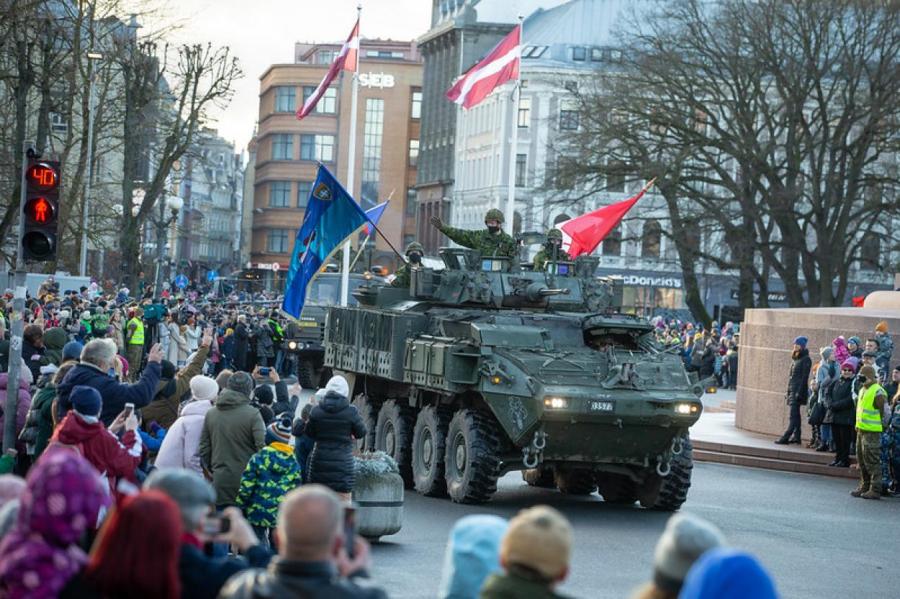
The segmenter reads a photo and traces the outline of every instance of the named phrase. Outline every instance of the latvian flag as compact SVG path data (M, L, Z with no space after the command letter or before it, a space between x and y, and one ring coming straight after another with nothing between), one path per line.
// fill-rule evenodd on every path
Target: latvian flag
M359 32L359 20L358 20L347 40L334 60L326 74L313 93L304 103L297 112L297 118L302 119L312 112L320 99L341 70L356 71L360 43Z
M497 87L510 80L518 79L519 72L521 49L521 27L517 26L484 58L462 76L446 94L449 99L467 109L471 108L479 103Z

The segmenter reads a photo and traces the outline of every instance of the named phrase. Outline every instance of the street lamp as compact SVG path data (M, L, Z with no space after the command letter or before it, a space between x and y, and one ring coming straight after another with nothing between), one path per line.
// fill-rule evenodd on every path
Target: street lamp
M88 113L88 127L86 155L87 159L87 172L85 177L82 222L82 234L79 266L80 276L87 276L87 258L89 197L91 185L93 161L94 104L94 79L93 62L103 59L103 54L93 51L88 51L86 55L88 60L87 67L89 86Z
M184 200L178 196L168 195L164 201L158 201L159 209L159 216L156 222L157 231L157 249L156 270L154 288L154 294L155 298L159 298L162 292L161 285L162 264L165 260L166 235L168 227L177 221L178 215L184 205ZM165 212L167 208L170 212L170 216L166 219Z

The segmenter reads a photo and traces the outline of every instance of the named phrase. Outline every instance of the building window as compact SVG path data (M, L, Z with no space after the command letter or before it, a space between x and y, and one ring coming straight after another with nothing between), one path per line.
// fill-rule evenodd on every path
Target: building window
M275 112L296 112L296 89L292 86L280 86L275 88L276 92L275 99Z
M411 101L411 119L421 119L422 99L422 93L421 89L414 88L412 92Z
M293 136L290 134L273 134L272 149L272 160L293 160Z
M612 230L602 242L602 254L605 256L621 256L622 235L621 226L618 226Z
M317 114L336 114L337 89L330 86L319 100L313 112ZM316 89L316 86L303 86L303 101L304 103L312 96Z
M298 181L298 200L297 205L299 208L303 208L307 206L312 187L312 181Z
M55 112L50 112L49 114L51 131L55 133L65 133L67 130L67 123L63 114Z
M517 124L519 128L526 128L530 126L531 104L531 97L521 97L519 100L517 118Z
M875 271L880 270L881 241L878 235L874 233L868 233L860 245L860 266L861 270L870 271Z
M267 241L267 252L272 253L287 253L288 249L288 230L282 229L273 229L268 232Z
M559 126L560 130L573 131L579 128L580 121L579 117L578 106L576 102L571 100L564 100L560 106L560 113Z
M287 181L274 181L269 184L269 207L274 208L286 208L290 206L291 184Z
M587 56L586 47L579 47L577 46L572 48L572 59L575 61L585 61Z
M516 154L515 175L515 183L516 187L526 187L527 169L527 154Z
M406 195L406 203L405 212L407 216L415 216L417 208L417 197L416 190L412 188L408 188Z
M366 209L378 203L384 118L384 100L379 98L367 98L366 103L363 148L361 186L361 196L363 208ZM413 148L410 143L410 154Z
M309 161L332 162L334 158L334 135L301 135L300 159Z
M320 50L317 54L317 64L330 65L334 60L337 54L336 50Z
M642 257L656 259L660 258L661 240L661 227L658 221L654 220L649 220L644 224L641 244L642 250Z
M417 166L418 157L419 153L419 139L409 139L409 166L413 167Z
M601 48L591 48L590 59L594 62L600 62L605 61L607 57L608 51Z
M522 53L522 58L529 59L536 59L541 57L545 52L548 48L548 46L526 46Z

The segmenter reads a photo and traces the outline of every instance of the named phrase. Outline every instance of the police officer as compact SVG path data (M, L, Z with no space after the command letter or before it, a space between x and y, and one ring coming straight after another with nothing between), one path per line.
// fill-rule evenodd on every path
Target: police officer
M558 261L570 261L571 259L567 252L562 249L563 236L560 230L554 228L549 230L546 235L546 241L544 245L535 256L533 262L533 271L543 271L546 264L549 260L554 259Z
M494 208L487 211L484 219L486 230L473 231L460 229L445 225L438 215L431 218L432 225L445 234L448 238L462 246L477 250L485 257L504 257L513 258L516 254L516 241L501 229L504 222L504 214L498 209Z
M421 268L421 263L424 252L424 248L420 243L413 241L407 245L405 252L408 262L397 269L395 273L395 277L391 283L392 287L409 288L410 284L410 269L416 269Z
M138 379L138 374L141 370L141 364L145 341L144 336L143 309L138 306L129 311L129 319L126 325L125 339L126 349L126 358L129 364L129 379L133 381Z

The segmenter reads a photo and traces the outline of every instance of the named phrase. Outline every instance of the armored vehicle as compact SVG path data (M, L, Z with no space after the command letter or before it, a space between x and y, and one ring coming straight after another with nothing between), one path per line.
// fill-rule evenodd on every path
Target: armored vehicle
M341 277L340 273L325 272L318 275L309 285L304 306L299 319L290 322L286 328L283 346L289 353L288 358L296 363L296 372L300 385L305 388L314 388L320 385L323 374L328 376L328 371L323 369L324 349L323 343L326 313L329 306L338 305L340 301L340 291ZM383 283L385 279L367 274L350 273L349 280L351 293L360 286L369 283ZM355 306L356 300L351 294L348 299L348 304Z
M501 475L518 469L533 486L556 486L562 493L589 494L597 490L608 502L635 503L662 510L675 510L685 501L690 482L692 459L688 430L700 417L702 388L687 377L679 356L661 349L647 320L616 311L622 288L596 276L597 258L580 257L573 262L550 261L544 273L524 269L504 258L483 258L471 249L441 249L444 269L413 268L409 289L365 285L357 290L358 307L330 308L325 333L325 365L346 376L369 431L361 446L385 451L396 459L408 484L424 495L448 495L455 502L474 503L489 500Z

